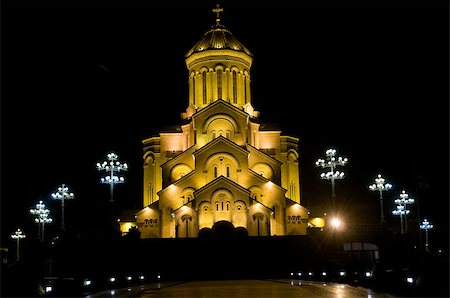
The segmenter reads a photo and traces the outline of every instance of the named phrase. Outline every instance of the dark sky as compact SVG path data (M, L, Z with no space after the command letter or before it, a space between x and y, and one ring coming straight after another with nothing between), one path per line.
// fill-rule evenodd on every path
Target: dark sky
M225 10L222 16L223 24L255 55L252 70L252 104L261 114L261 123L279 123L283 133L299 137L302 196L302 203L309 207L330 198L330 184L319 179L320 170L313 165L329 146L336 148L339 155L349 158L345 179L336 184L337 197L345 204L358 207L352 211L367 221L376 222L379 203L377 195L366 188L380 172L395 188L385 196L386 217L392 218L393 200L403 189L421 203L412 207L412 217L417 217L417 206L422 218L426 215L448 242L449 180L448 1L220 1ZM1 20L1 234L2 244L18 226L33 235L36 229L28 212L41 198L48 204L55 219L54 227L59 225L60 201L50 201L50 194L62 183L68 184L77 197L66 204L66 226L94 226L103 219L109 194L108 186L100 184L95 164L104 160L106 153L113 151L131 168L126 174L126 183L115 188L116 205L121 208L140 208L142 187L141 139L156 135L162 126L181 123L179 115L188 106L187 70L184 63L184 55L214 23L213 1L2 1ZM418 176L430 187L425 189L416 188Z

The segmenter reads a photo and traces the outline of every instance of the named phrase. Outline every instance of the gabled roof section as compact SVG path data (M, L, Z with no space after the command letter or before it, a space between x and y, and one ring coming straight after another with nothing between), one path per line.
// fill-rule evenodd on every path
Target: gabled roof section
M311 209L309 208L308 208L305 206L291 199L286 197L285 200L286 198L286 203L292 204L293 205L297 204L298 205L302 208L306 209L308 211Z
M246 112L240 109L226 101L222 99L219 99L217 100L203 108L193 115L194 119L195 118L203 114L209 110L216 108L221 105L225 108L227 108L236 112L246 118L248 115Z
M166 166L171 164L172 163L177 164L179 159L183 158L184 157L189 154L193 154L196 146L194 145L189 148L175 156L171 159L167 161L160 165L161 168L166 167Z
M273 183L274 186L279 189L283 192L286 193L287 191L286 189L280 186L268 179L262 176L250 169L248 169L248 173L254 176L258 179L262 180L264 182L269 182Z
M160 201L158 200L149 205L145 206L144 207L144 208L134 213L137 217L138 215L143 213L147 211L146 208L151 208L149 209L157 210L158 212L159 208L159 203Z
M173 185L177 185L188 179L190 179L192 175L196 172L195 169L193 170L179 179L175 181L166 187L157 192L158 197L161 193L162 193L169 187L173 184Z
M247 189L238 184L222 175L217 178L213 180L199 189L194 192L194 197L200 196L202 193L209 189L213 188L217 185L219 184L223 184L227 185L227 188L231 188L239 190L239 191L248 196L250 196L250 191Z
M280 161L276 159L264 152L247 143L246 146L249 153L255 152L255 153L259 154L269 160L269 161L277 163L278 165L282 165L283 163Z
M200 154L217 145L218 144L223 143L243 153L244 154L249 154L249 151L239 146L233 142L226 138L222 136L219 136L213 140L196 151L193 153L195 157L196 156Z

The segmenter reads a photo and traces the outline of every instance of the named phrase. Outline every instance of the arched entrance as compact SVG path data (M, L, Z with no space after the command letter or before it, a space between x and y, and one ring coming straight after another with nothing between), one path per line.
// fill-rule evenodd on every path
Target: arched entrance
M223 220L216 222L213 226L211 230L211 236L215 238L231 238L236 236L236 232L235 228L231 222Z

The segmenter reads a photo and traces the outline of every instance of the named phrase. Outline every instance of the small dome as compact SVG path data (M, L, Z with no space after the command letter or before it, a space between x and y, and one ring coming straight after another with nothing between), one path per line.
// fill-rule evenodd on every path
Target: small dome
M227 49L239 52L243 52L250 56L254 56L244 45L240 43L226 27L221 24L217 24L212 26L210 30L206 32L198 43L186 54L186 58L193 54L209 50L216 50Z

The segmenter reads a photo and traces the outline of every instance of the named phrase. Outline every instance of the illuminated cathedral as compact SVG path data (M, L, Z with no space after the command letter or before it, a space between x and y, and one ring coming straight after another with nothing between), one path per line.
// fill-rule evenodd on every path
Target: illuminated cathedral
M142 238L194 238L213 230L221 224L243 231L249 236L306 235L309 223L308 209L301 205L299 167L298 138L281 134L281 130L271 128L259 122L259 112L254 109L251 98L251 70L253 55L221 22L220 14L223 9L218 6L212 10L216 15L216 22L185 55L185 61L188 72L189 98L187 109L181 115L180 124L173 129L143 140L143 208L136 213L133 225L137 226ZM127 226L123 222L121 230Z

